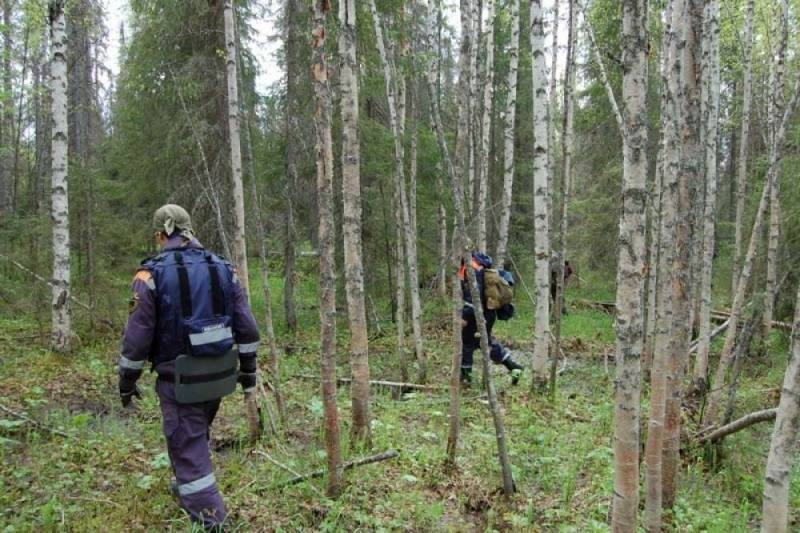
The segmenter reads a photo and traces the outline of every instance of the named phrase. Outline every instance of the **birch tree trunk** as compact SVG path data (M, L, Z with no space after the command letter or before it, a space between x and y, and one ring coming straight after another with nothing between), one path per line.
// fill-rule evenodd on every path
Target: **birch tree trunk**
M469 84L469 119L470 123L468 144L469 154L467 166L467 185L465 190L466 204L466 215L475 218L477 214L477 205L475 200L477 160L480 156L478 152L477 144L480 133L480 119L478 94L479 72L479 54L481 39L482 0L471 0L469 16L471 20L469 28L471 33ZM473 227L473 238L477 237L477 228Z
M287 91L285 103L285 133L287 145L285 151L285 186L284 193L286 210L284 252L284 277L283 306L287 328L293 335L297 330L297 317L295 301L295 272L297 232L295 226L295 206L298 196L300 155L305 147L304 137L301 131L301 117L302 110L301 87L307 84L306 71L301 62L307 45L305 41L306 36L301 30L300 18L306 7L306 3L299 0L287 0L285 5L286 31L286 77Z
M552 199L553 181L556 171L556 152L555 148L557 144L555 117L558 109L557 96L558 79L557 70L559 50L560 16L560 8L561 0L553 0L552 42L551 47L549 87L547 109L547 132L549 144L549 148L547 161L548 169L548 190L550 191L548 201L548 217L552 210Z
M501 408L497 400L496 392L490 374L488 335L480 297L475 296L474 300L476 321L479 329L483 368L486 379L488 400L495 429L499 460L502 473L504 494L508 499L515 490L511 467L506 448L505 432ZM462 195L462 185L454 169L442 128L438 103L435 97L435 70L429 67L427 78L432 120L441 154L446 166L450 180L457 222L457 232L459 236L455 239L461 245L467 241L466 228ZM467 267L467 273L472 294L480 295L474 269ZM454 332L460 337L460 310L464 301L460 299L455 303L458 310L458 331L456 331L456 316L454 313ZM471 265L470 247L462 247L462 254L467 265ZM427 33L429 46L433 41L433 24L429 16ZM423 7L427 7L427 0L421 0ZM448 441L448 453L452 442ZM457 375L454 368L453 379ZM460 288L454 290L460 293ZM451 452L455 453L455 447Z
M459 72L457 89L458 119L454 154L455 168L462 182L467 184L466 191L462 191L465 196L465 204L471 213L471 196L466 192L470 191L471 181L469 177L469 161L472 156L471 146L472 132L470 83L472 64L471 60L473 47L478 46L474 41L472 26L472 2L478 0L460 0L461 37L458 65Z
M748 284L752 275L755 256L765 219L773 182L778 180L780 162L782 158L788 123L797 106L800 95L800 75L795 81L791 99L784 109L769 149L769 164L764 187L754 221L747 251L743 259L742 267L736 292L731 307L730 320L717 368L711 386L709 398L702 422L706 426L719 423L722 401L732 360L733 349L740 320L743 312Z
M743 78L742 117L736 183L735 236L732 264L732 280L731 295L735 294L738 287L738 281L741 268L746 185L747 179L747 163L749 146L751 105L752 96L753 76L752 62L753 56L753 22L754 0L748 0L746 6L743 41Z
M623 106L621 111L625 125L623 133L623 205L620 217L615 328L617 339L614 426L614 492L612 522L612 532L634 532L637 526L639 471L641 361L644 333L644 325L641 310L644 289L647 189L647 130L648 4L647 0L624 0L623 5L622 40L623 44Z
M485 74L483 90L483 114L481 125L480 166L477 179L477 238L476 242L478 249L487 251L487 203L489 186L489 164L492 152L490 147L492 126L492 108L494 89L494 34L495 0L486 0L488 13L485 36Z
M503 266L506 257L511 214L514 172L514 151L518 69L519 62L520 12L519 0L511 0L510 6L511 28L511 39L507 53L509 57L509 69L507 81L508 89L506 105L504 129L504 174L497 248L495 253L497 265Z
M678 167L680 163L680 149L679 126L677 119L679 111L678 90L681 81L678 77L682 70L682 57L680 53L683 37L685 0L675 0L669 4L670 14L664 30L664 48L666 67L662 72L663 109L667 118L663 123L662 139L664 167L662 179L660 236L658 244L659 252L658 272L659 278L656 297L656 329L653 341L654 353L651 370L650 410L645 450L645 482L646 496L644 516L644 529L650 533L661 531L663 492L663 457L665 434L666 406L668 390L667 375L669 359L673 356L675 347L672 286L676 283L674 272L677 209Z
M567 252L568 206L571 186L572 155L574 139L574 130L573 123L574 113L575 51L577 44L577 28L575 20L575 0L568 0L568 37L564 84L564 106L562 133L562 153L561 194L558 205L558 212L555 218L555 222L558 226L558 260L556 278L556 288L553 315L553 354L560 354L561 336L561 318L564 302L563 298L565 261ZM554 355L551 359L549 379L551 399L555 399L557 362L559 358Z
M360 156L358 130L358 84L356 76L356 11L355 0L342 0L339 4L340 33L339 38L341 109L342 131L342 176L343 228L346 292L350 333L350 358L353 381L351 388L352 416L352 443L370 443L369 383L370 373L368 357L368 341L364 291L361 227L362 214L360 190Z
M60 353L70 352L71 322L70 297L70 245L68 191L68 137L67 114L67 42L63 0L50 1L50 31L52 52L51 61L52 121L51 144L52 171L51 182L51 215L53 223L53 271L52 294L52 329L51 340L53 349Z
M663 455L663 505L671 509L675 496L677 475L679 468L681 409L683 395L682 384L688 361L692 322L693 295L690 291L693 253L693 228L695 224L695 212L691 198L692 185L700 182L703 171L704 155L701 138L700 90L698 76L700 69L699 47L703 28L703 5L706 0L687 0L683 17L682 62L679 84L674 93L679 99L678 129L680 137L680 163L678 167L675 239L675 255L672 265L674 277L671 287L673 304L673 349L668 358Z
M427 380L427 364L422 341L421 314L416 252L416 237L412 229L411 224L405 181L403 137L403 129L399 121L398 106L399 99L396 95L396 79L387 55L380 18L374 0L370 0L370 9L372 13L378 47L384 72L386 94L388 103L390 127L394 140L394 157L396 180L396 188L399 192L399 209L402 219L402 228L405 247L405 253L410 290L412 314L412 324L419 381L423 383Z
M242 161L241 154L237 67L236 37L233 0L225 0L223 8L224 16L226 51L229 138L230 142L231 173L232 191L234 202L233 233L233 262L237 270L240 281L249 300L250 296L245 233L244 197L242 179Z
M326 493L330 497L336 498L342 490L342 467L336 389L336 332L335 265L333 190L333 159L331 133L331 110L332 106L324 45L326 37L325 21L330 5L329 0L315 0L313 6L312 55L311 71L315 97L314 119L316 134L316 167L318 192L320 288L319 292L322 389L328 475Z
M463 190L461 189L465 175L464 158L469 152L469 87L468 80L470 49L472 45L470 0L460 0L461 29L458 71L459 72L456 99L458 103L458 120L455 152L456 164L450 159L441 119L437 89L432 79L434 65L429 63L428 78L428 91L433 123L441 156L449 179L454 202L463 207ZM458 227L453 230L452 290L452 313L453 347L450 378L450 395L447 452L447 463L451 469L455 466L456 455L459 436L461 391L460 374L462 351L461 331L463 299L460 280L456 274L459 268L459 262L467 243L461 240L467 235ZM428 16L428 42L430 47L432 36L432 17ZM455 217L458 221L459 212L456 207ZM432 54L437 64L439 56Z
M770 192L770 218L767 251L767 271L762 330L765 339L771 332L775 300L777 289L778 250L780 233L780 204L779 200L780 182L777 178L772 184ZM780 34L779 49L775 61L771 63L775 65L775 77L774 92L771 99L773 109L769 116L772 123L775 116L781 116L785 105L784 96L784 82L785 58L788 42L788 0L783 0L780 5L778 27Z
M546 89L546 71L544 51L544 25L542 4L541 0L531 0L530 9L533 86L533 124L534 136L533 159L534 219L535 243L535 275L536 297L533 360L533 389L547 382L547 362L550 346L550 326L549 322L550 306L549 284L550 280L549 202L548 171L548 140L547 113L548 103Z
M709 0L704 7L702 40L703 58L703 71L707 77L702 83L702 99L705 108L704 119L705 163L705 201L703 219L702 267L700 271L700 299L698 345L694 368L692 388L703 395L707 387L708 360L711 338L711 323L710 318L712 303L711 285L715 244L715 231L717 188L717 148L720 82L719 33L719 0Z
M785 375L767 462L763 493L763 503L761 531L765 533L779 533L787 531L789 514L789 489L792 466L797 449L797 440L800 429L800 290L798 290L792 336L790 358Z

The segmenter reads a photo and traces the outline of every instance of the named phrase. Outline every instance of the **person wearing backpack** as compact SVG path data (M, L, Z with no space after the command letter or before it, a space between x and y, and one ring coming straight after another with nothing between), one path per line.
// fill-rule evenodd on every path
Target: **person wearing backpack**
M168 204L156 210L153 219L156 240L162 251L155 257L144 260L134 276L128 318L123 337L119 364L119 395L124 408L132 406L133 397L142 397L136 384L147 361L157 374L156 387L163 418L163 429L174 474L171 487L183 509L207 530L221 530L227 516L227 511L217 487L212 469L209 445L209 431L223 396L234 391L238 382L245 392L254 390L256 383L256 353L259 343L258 328L234 269L230 263L205 250L195 237L189 214L180 206Z
M490 358L496 364L501 364L506 367L511 375L512 384L517 384L521 376L524 367L513 359L511 352L493 339L491 332L496 319L506 320L513 316L513 306L510 302L511 289L501 288L503 283L508 286L513 285L513 279L509 273L503 270L492 270L492 257L480 252L472 252L471 265L474 270L479 288L490 350ZM472 381L473 354L480 346L480 340L469 283L466 273L466 266L463 261L458 274L461 284L464 303L462 310L462 352L460 376L462 386L469 386ZM495 287L495 282L501 287Z

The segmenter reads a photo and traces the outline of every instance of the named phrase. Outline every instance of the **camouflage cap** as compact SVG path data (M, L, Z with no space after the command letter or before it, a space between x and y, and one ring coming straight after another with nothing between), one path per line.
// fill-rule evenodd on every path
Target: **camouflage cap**
M172 236L176 230L182 236L190 239L194 237L194 232L192 227L190 215L184 208L175 204L166 204L156 210L153 216L153 228L157 231L164 231L168 236Z

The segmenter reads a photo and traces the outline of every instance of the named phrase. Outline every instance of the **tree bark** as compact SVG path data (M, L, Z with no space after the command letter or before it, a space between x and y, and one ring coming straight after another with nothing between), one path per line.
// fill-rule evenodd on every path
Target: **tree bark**
M530 9L533 86L533 129L534 133L533 166L535 253L535 269L536 303L535 311L532 390L547 382L547 362L550 346L550 327L549 323L550 305L549 285L550 281L549 201L548 156L549 145L548 130L548 100L546 90L546 71L544 51L544 25L542 4L541 0L531 0Z
M770 217L767 247L767 270L762 329L764 339L770 334L774 311L775 298L778 287L777 277L778 263L778 252L780 232L780 215L781 211L779 199L780 181L776 178L772 183L770 190ZM785 105L784 97L785 63L785 57L788 44L788 13L789 9L788 0L783 0L780 5L777 24L780 37L778 52L774 61L770 63L775 69L775 81L771 86L775 89L771 98L772 110L769 114L768 125L771 129L770 133L774 138L774 117L781 116ZM780 167L775 171L780 172Z
M236 40L234 8L232 0L225 0L223 8L225 32L228 109L228 129L230 146L231 178L232 193L234 202L233 225L233 262L237 270L240 281L249 301L250 296L245 233L245 215L242 176L242 160L241 153L239 107Z
M506 258L513 193L514 169L515 128L519 55L520 21L519 0L511 0L510 8L511 26L511 39L507 53L510 59L507 82L508 88L504 126L504 173L500 220L498 234L498 242L495 255L497 264L502 267Z
M795 309L790 358L785 375L767 462L763 493L762 532L767 533L783 532L787 530L789 513L789 487L792 467L797 448L797 440L800 429L800 290L798 290Z
M617 339L614 426L614 493L612 520L612 531L621 532L636 531L638 511L641 371L644 325L641 309L643 300L646 250L647 160L648 123L647 116L647 92L648 4L646 0L625 0L623 4L623 105L622 114L625 124L623 132L623 205L620 217L615 328Z
M325 21L330 5L329 0L315 0L313 6L312 61L311 71L315 97L314 119L316 135L316 159L320 258L319 256L320 279L319 299L322 390L328 475L326 492L329 497L336 498L342 491L342 467L336 389L336 332L335 265L333 190L333 159L331 133L331 111L332 107L324 45L326 38Z
M368 357L368 338L365 306L361 225L362 216L360 186L360 156L358 130L358 84L356 74L356 9L355 0L342 0L339 5L339 14L340 33L339 38L342 139L342 182L345 279L350 335L350 360L353 383L351 387L352 421L352 443L370 443L370 396L369 385L370 373Z
M736 181L736 201L734 230L735 236L732 265L732 278L731 295L735 294L738 287L739 274L741 269L745 198L747 178L747 164L749 145L753 74L752 66L753 52L753 22L754 0L747 0L744 28L743 43L743 78L742 117L738 159L738 167Z
M708 358L710 346L712 297L711 288L715 242L715 232L717 189L717 151L720 75L719 38L719 0L710 0L705 5L702 37L703 65L702 71L706 77L702 82L702 100L704 108L705 174L705 201L703 219L702 265L699 284L700 296L698 346L693 375L693 388L698 391L705 391L707 387Z
M489 165L492 152L490 148L492 125L492 109L494 89L494 34L495 0L486 0L488 15L485 33L485 54L484 62L485 74L483 82L483 114L481 122L480 166L477 178L477 235L476 244L478 249L487 251L487 209L488 193L490 185L489 176Z
M52 345L54 350L61 353L67 353L70 349L71 325L70 292L70 235L69 230L68 177L67 72L67 43L63 0L50 1L50 29L52 53L51 62L52 118L51 149L52 164L51 195L51 208L53 243L52 328Z

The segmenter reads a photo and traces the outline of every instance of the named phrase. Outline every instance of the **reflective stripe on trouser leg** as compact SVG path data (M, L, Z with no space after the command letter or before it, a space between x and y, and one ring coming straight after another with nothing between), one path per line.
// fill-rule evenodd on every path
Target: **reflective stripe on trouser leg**
M159 379L156 386L160 401L163 418L163 427L170 457L177 482L181 506L189 513L193 520L200 522L206 527L222 523L228 514L217 487L213 474L208 439L208 430L219 406L219 400L195 404L178 404L175 398L174 383Z

